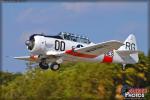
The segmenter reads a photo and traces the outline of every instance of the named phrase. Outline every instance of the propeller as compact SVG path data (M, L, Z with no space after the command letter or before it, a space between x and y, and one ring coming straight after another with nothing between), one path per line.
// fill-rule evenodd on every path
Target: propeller
M25 42L25 45L29 48L27 49L32 50L34 45L33 42L34 41L28 40Z
M25 43L26 46L31 46L31 44L30 40L27 40Z

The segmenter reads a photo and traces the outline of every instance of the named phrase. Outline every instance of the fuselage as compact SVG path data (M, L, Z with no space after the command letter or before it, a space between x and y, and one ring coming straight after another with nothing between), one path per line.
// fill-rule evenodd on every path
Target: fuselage
M44 54L49 51L61 52L72 49L73 48L78 48L83 47L94 44L95 43L90 43L90 44L75 42L68 40L59 39L50 37L38 36L33 37L35 38L35 44L33 48L30 52L32 53L30 54L37 54L35 55Z
M91 43L83 43L75 41L67 40L60 38L44 36L45 35L36 35L33 37L31 38L34 38L34 45L31 50L29 50L31 53L31 55L45 55L48 53L46 52L51 52L56 54L60 52L64 52L68 50L72 50L74 48L79 48L88 46L92 45L91 46L95 44L96 43L89 42ZM82 61L85 62L102 62L111 63L113 62L122 63L124 62L120 57L115 51L116 50L113 50L105 54L99 55L95 57L91 57L79 56L77 56L82 54L70 55L69 55L61 57L62 60L63 58L63 61L76 62ZM55 61L56 60L55 58L51 58L50 60L49 58L49 62ZM76 57L76 59L73 58Z
M57 70L60 68L60 64L64 62L96 62L115 63L121 63L123 66L123 70L125 69L125 65L128 64L133 64L138 62L139 58L138 59L138 54L136 42L136 39L134 35L129 35L127 39L123 42L115 40L112 40L96 44L89 41L89 39L83 36L75 35L71 33L64 32L60 32L58 35L52 36L45 35L41 34L34 34L29 37L29 41L28 39L25 43L27 47L31 54L30 56L14 57L16 59L25 60L33 62L39 63L40 68L44 69L48 69L49 67L53 70Z

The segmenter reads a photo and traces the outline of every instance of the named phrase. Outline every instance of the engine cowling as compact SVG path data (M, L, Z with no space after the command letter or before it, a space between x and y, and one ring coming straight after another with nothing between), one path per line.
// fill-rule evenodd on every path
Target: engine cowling
M33 49L35 44L35 40L34 36L32 36L29 38L30 39L25 42L25 43L28 49L28 50L32 50Z
M35 35L35 34L31 36L30 35L29 41L28 39L25 43L28 49L31 53L32 54L37 55L41 55L42 53L42 55L46 52L45 47L45 45L44 36Z

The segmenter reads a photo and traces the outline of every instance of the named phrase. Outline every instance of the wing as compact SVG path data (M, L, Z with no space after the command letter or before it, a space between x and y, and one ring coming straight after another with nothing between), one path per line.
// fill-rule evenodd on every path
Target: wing
M82 57L89 58L93 58L98 56L99 55L104 54L112 50L117 49L121 46L124 45L122 42L114 40L110 41L109 41L96 44L88 46L81 48L80 48L73 50L68 50L64 53L66 54L74 56Z
M42 57L41 57L38 55L32 55L30 56L26 56L14 57L15 59L28 61L33 62L40 62ZM60 57L59 54L61 53L57 52L59 53L55 52L48 52L46 53L48 54L43 57L49 59L47 61L49 62L54 61Z
M15 59L28 61L37 62L39 61L39 59L37 55L33 56L35 55L31 56L26 56L14 57Z

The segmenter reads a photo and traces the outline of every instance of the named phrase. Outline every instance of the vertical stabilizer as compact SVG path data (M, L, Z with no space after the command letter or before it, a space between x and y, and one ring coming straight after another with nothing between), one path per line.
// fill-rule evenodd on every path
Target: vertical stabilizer
M137 45L135 36L132 34L130 34L124 42L124 45L119 48L118 50L135 50L133 51L137 50Z
M138 56L138 52L134 53L136 52L133 53L132 51L137 51L137 45L135 36L132 34L130 34L124 42L124 45L119 48L118 51L127 51L131 53L128 55L127 54L125 58L124 56L125 60L124 58L125 62L130 63L137 63L139 59Z

